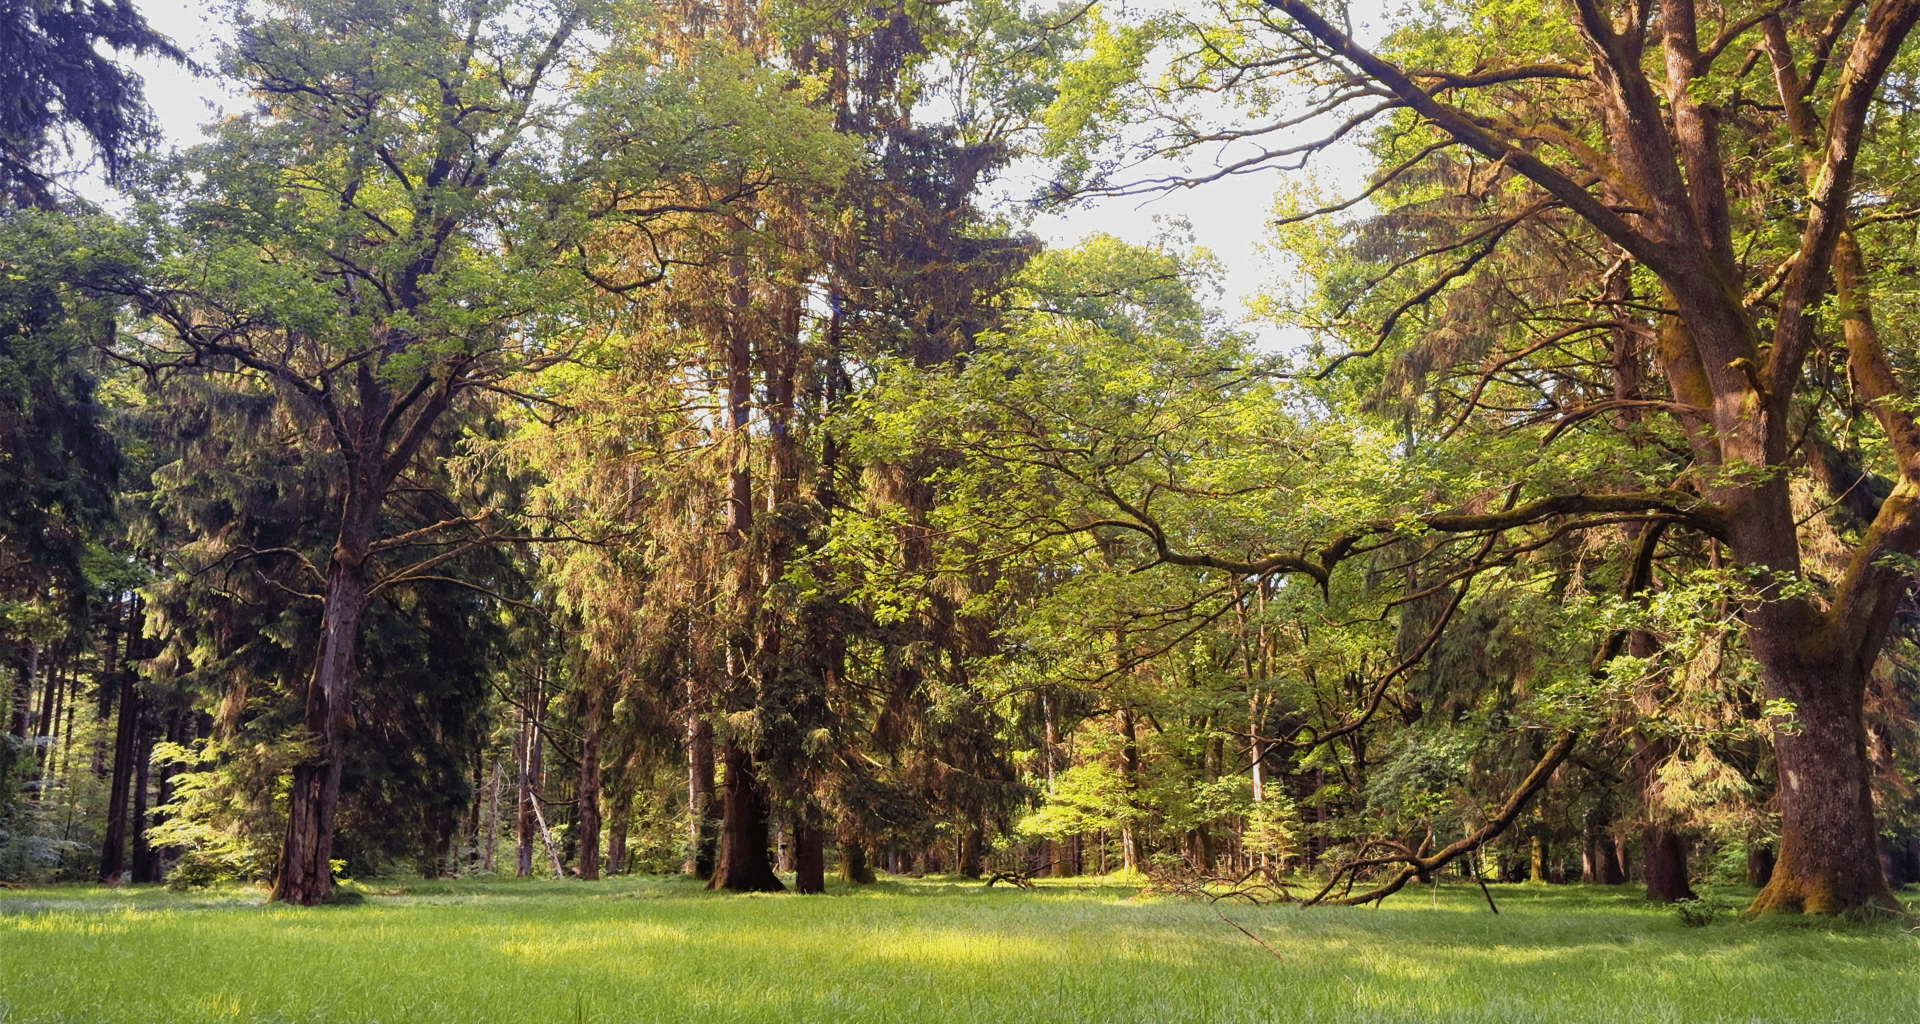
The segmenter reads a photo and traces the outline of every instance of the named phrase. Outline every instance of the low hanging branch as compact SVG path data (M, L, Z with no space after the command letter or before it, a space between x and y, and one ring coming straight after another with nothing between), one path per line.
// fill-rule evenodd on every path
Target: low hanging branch
M1323 889L1304 904L1358 905L1380 900L1397 892L1411 881L1424 879L1460 857L1472 852L1503 833L1521 813L1571 753L1578 737L1577 730L1567 729L1544 755L1502 808L1478 829L1430 856L1408 855L1359 859L1346 863L1336 870ZM1330 900L1326 897L1345 876L1350 877L1362 869L1398 863L1405 866L1385 884L1364 893Z
M1432 873L1464 855L1472 854L1504 832L1571 754L1578 737L1577 729L1567 729L1541 758L1503 806L1478 829L1430 856L1422 856L1419 850L1408 850L1395 856L1356 859L1340 866L1316 896L1304 902L1306 906L1326 902L1335 905L1357 905L1384 899L1415 879L1425 881ZM1669 523L1657 521L1639 535L1622 592L1630 598L1644 590L1652 581L1654 553ZM1394 864L1403 864L1400 872L1383 885L1359 895L1347 895L1359 870ZM1605 673L1605 663L1622 652L1627 632L1618 629L1609 634L1596 651L1591 670L1596 676ZM1326 899L1345 876L1348 888L1340 898ZM1489 907L1494 906L1488 893Z

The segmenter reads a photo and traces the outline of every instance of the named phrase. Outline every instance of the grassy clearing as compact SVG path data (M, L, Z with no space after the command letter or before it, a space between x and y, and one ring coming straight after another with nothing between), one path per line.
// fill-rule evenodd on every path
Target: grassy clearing
M245 888L185 897L156 889L48 888L0 893L0 1022L617 1022L672 1021L862 1022L1171 1021L1458 1022L1896 1022L1920 1020L1920 938L1905 925L1732 919L1691 930L1629 889L1497 886L1498 917L1464 884L1398 897L1379 909L1222 908L1225 914L1266 941L1272 954L1200 905L1130 899L1131 889L1060 883L1029 893L942 880L899 880L823 897L714 897L679 879L640 878L602 882L399 882L360 905L299 910L265 905Z

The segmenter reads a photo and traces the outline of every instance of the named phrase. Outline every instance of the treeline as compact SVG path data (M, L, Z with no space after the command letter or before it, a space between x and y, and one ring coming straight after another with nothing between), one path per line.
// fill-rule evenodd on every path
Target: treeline
M1261 873L1312 901L1367 902L1442 876L1625 883L1676 901L1707 880L1765 886L1757 907L1826 911L1892 903L1889 886L1920 880L1920 676L1900 392L1911 341L1871 304L1902 309L1906 106L1866 102L1902 57L1897 2L1742 19L1775 80L1689 58L1739 112L1688 143L1688 91L1618 86L1664 72L1599 28L1501 8L1401 27L1373 53L1292 0L1124 21L1082 4L464 3L405 7L355 0L284 0L239 11L217 68L251 97L186 153L134 159L150 132L136 83L113 65L36 49L37 121L6 125L0 283L0 607L10 739L0 747L0 878L265 882L290 903L324 902L338 875L687 872L728 891L823 890L826 873L1139 874L1178 884ZM1286 161L1348 140L1377 176L1338 194L1296 179L1272 214L1293 280L1256 312L1313 340L1275 353L1208 306L1214 257L1173 237L1142 247L1102 235L1048 250L996 196L1037 167L1048 202L1201 183L1166 160ZM1839 133L1866 212L1765 139ZM35 16L38 37L172 51L125 10L103 22ZM55 157L91 145L121 198L109 213L68 194ZM1847 72L1753 99L1846 46ZM1234 146L1304 126L1327 136L1248 157ZM1748 285L1734 338L1713 295ZM1694 147L1680 176L1648 124ZM1608 103L1671 105L1627 128Z

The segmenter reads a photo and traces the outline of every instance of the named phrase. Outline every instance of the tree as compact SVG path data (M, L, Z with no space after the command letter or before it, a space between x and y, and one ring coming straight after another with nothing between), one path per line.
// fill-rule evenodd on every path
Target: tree
M1512 495L1484 513L1413 512L1423 529L1485 538L1551 521L1573 529L1621 516L1668 522L1716 541L1742 575L1741 622L1771 706L1782 815L1780 862L1754 909L1826 912L1893 903L1880 869L1861 713L1864 689L1906 588L1920 533L1912 491L1920 485L1920 450L1896 341L1872 315L1873 226L1905 209L1901 179L1877 174L1881 148L1904 151L1904 113L1877 101L1920 12L1910 0L1722 10L1711 34L1697 5L1572 1L1554 13L1468 6L1453 20L1397 33L1376 53L1303 0L1269 0L1264 7L1221 7L1236 32L1183 51L1173 83L1145 102L1177 104L1181 88L1237 75L1249 98L1266 101L1292 81L1309 94L1300 114L1223 129L1166 120L1140 144L1151 153L1193 153L1226 139L1245 144L1235 170L1304 158L1371 124L1394 155L1363 192L1322 206L1331 215L1363 201L1413 203L1444 160L1471 169L1474 230L1406 256L1374 281L1372 319L1347 359L1402 349L1419 329L1407 317L1468 287L1490 253L1522 244L1527 224L1565 223L1571 244L1606 253L1630 284L1601 306L1607 314L1535 330L1483 375L1549 366L1603 319L1647 341L1656 380L1636 381L1631 359L1616 373L1617 393L1578 404L1543 403L1544 416L1501 409L1487 423L1536 425L1547 440L1627 409L1664 420L1680 441L1684 468L1630 492L1589 490L1570 482ZM1794 481L1825 473L1796 439L1854 429L1876 431L1871 468L1893 481L1831 577L1815 578L1793 506ZM1380 528L1338 532L1308 549L1231 560L1191 551L1138 520L1169 560L1324 579ZM1263 141L1318 116L1334 128L1296 146ZM1840 366L1861 390L1856 406L1830 401L1827 383ZM1154 38L1107 60L1138 65Z
M159 134L146 102L139 76L99 51L98 46L185 61L185 57L169 40L152 30L130 2L81 3L70 0L8 0L0 9L0 94L8 98L0 108L0 190L10 202L22 206L52 206L53 174L43 165L49 149L75 130L95 149L110 179L122 176L141 147Z
M148 207L161 264L153 280L128 286L164 331L136 359L153 371L240 377L293 412L303 457L328 473L331 539L319 564L295 548L251 553L254 557L291 560L306 571L301 593L320 613L304 700L312 749L293 766L286 835L275 877L274 897L302 905L322 902L331 890L330 861L364 616L371 601L410 583L444 578L438 568L506 533L490 509L462 510L399 534L382 534L382 511L409 486L415 463L450 412L530 362L550 358L536 320L569 292L527 197L551 196L552 176L531 145L554 111L549 88L588 12L578 4L537 11L486 3L407 8L348 1L268 6L242 16L226 60L228 71L254 88L260 107L222 124L215 142L189 155L167 183L173 205Z

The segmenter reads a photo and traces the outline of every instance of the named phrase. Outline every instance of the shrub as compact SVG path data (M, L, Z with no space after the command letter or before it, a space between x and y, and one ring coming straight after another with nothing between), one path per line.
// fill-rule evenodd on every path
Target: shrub
M1676 913L1681 923L1688 928L1698 928L1707 926L1715 920L1718 912L1716 907L1704 900L1694 899L1678 901L1674 905Z

